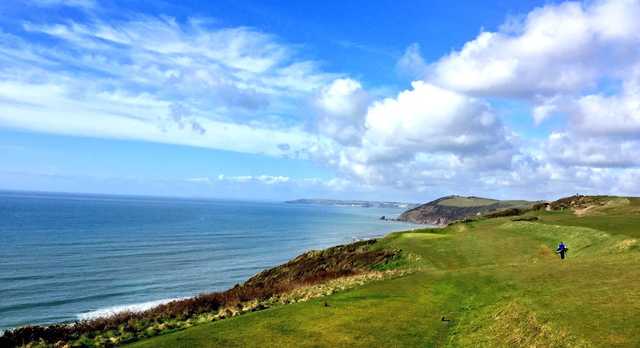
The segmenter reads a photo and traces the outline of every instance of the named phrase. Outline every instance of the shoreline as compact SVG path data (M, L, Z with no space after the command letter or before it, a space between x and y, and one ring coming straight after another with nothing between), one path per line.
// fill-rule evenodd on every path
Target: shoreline
M438 227L417 225L416 228L398 230L366 237L343 244L331 246L321 249L308 250L294 257L288 261L266 269L250 277L243 283L219 292L205 293L179 298L172 298L155 300L131 304L115 305L77 314L77 320L47 324L33 324L7 329L0 331L0 344L7 334L18 334L22 331L60 331L71 332L83 326L97 322L106 322L117 320L121 317L132 317L136 318L147 314L165 310L166 308L178 305L184 302L193 302L210 295L226 294L251 284L257 277L284 269L278 276L288 278L295 283L295 277L290 277L292 273L290 264L306 258L312 258L319 254L329 253L333 250L347 249L360 245L373 245L380 239L394 233L418 230L426 228L436 228ZM371 279L379 279L385 275L371 273L362 269L371 267L380 262L385 262L398 256L399 251L392 255L385 251L378 251L386 255L381 259L376 259L359 264L355 269L328 275L324 281L322 271L314 271L304 275L309 278L314 280L310 282L301 281L299 285L278 290L262 300L250 300L247 306L244 300L237 303L243 303L240 310L236 311L225 307L214 315L212 311L206 311L185 321L186 328L194 325L193 319L197 322L219 320L247 312L268 308L274 305L280 305L298 301L301 299L287 299L287 293L293 294L298 293L292 297L301 296L306 299L324 295L324 293L312 295L307 294L313 287L336 280L338 288L344 289L345 285L338 281L352 276L356 276L353 282L361 284ZM366 247L361 252L372 253ZM363 276L363 280L357 277Z
M215 290L203 291L192 295L155 299L147 301L128 303L115 303L110 305L89 310L75 314L76 319L47 323L32 323L14 327L0 329L0 337L5 332L29 326L71 325L79 321L97 319L114 315L124 312L140 312L154 308L173 301L183 300L193 298L203 293L217 292ZM319 249L309 249L301 252L301 254L295 255L282 263L272 265L263 270L264 271L278 267L299 256L310 252L326 250L335 247L364 241L368 241L381 239L391 234L401 232L406 232L428 228L442 228L439 226L415 224L415 228L398 230L384 233L375 234L363 237L353 236L349 239L346 238L342 244L335 244ZM245 282L252 277L262 272L261 271L250 276L244 280ZM226 291L232 287L227 287L218 291ZM388 220L392 222L397 222L394 220Z
M80 321L97 319L111 316L126 312L132 312L136 313L151 309L173 301L195 298L201 294L228 290L233 287L231 286L216 290L204 290L200 292L185 296L154 299L146 301L127 303L116 303L82 312L79 312L74 315L75 319L71 319L60 321L45 323L30 323L18 326L5 328L0 328L0 338L6 332L25 327L34 326L72 325ZM345 237L343 242L339 244L334 244L318 249L308 249L303 251L280 263L275 264L249 276L242 281L245 282L252 277L264 271L278 267L299 256L310 252L326 250L338 246L345 245L365 241L377 240L385 237L390 234L400 232L410 231L432 227L425 224L424 227L416 227L411 229L402 229L389 232L370 235L362 237L357 236ZM424 225L415 224L417 226L422 226Z
M304 252L377 237L387 233L417 227L378 221L377 216L397 214L393 209L372 210L357 208L351 209L332 207L325 209L281 204L245 203L215 203L204 205L175 200L160 204L133 200L128 203L87 200L52 194L54 199L38 199L24 198L22 193L5 198L2 203L9 213L3 222L8 243L3 255L10 262L0 268L4 273L0 280L0 291L6 296L0 308L0 329L5 330L28 325L46 325L77 320L79 315L118 306L133 306L147 302L194 296L203 292L222 291L266 268L276 266ZM24 216L35 216L39 218L26 220ZM29 214L16 214L21 209Z
M188 297L181 297L161 299L137 303L123 304L100 308L79 314L77 316L77 321L97 319L112 316L124 312L142 312L174 301L178 301L194 297L192 296Z

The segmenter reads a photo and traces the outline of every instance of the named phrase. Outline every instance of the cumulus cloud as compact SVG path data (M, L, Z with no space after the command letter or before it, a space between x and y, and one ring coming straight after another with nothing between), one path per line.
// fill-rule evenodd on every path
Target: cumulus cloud
M387 185L406 189L419 186L425 186L452 176L452 172L466 168L508 168L515 150L509 133L486 102L438 87L421 81L414 81L411 89L400 92L396 97L373 101L361 117L350 119L357 124L351 127L362 129L359 140L347 146L333 146L325 144L314 149L313 154L337 168L344 174L370 185Z
M640 137L640 64L629 71L627 76L624 81L621 93L614 95L592 94L581 97L577 101L574 110L570 110L571 115L576 127L579 132L595 135L615 136L624 137Z
M384 152L396 156L397 150L407 151L412 153L446 151L463 155L469 153L486 153L492 149L495 144L503 142L504 135L502 125L485 102L416 80L412 85L412 89L403 91L394 98L388 98L376 102L368 109L365 121L366 132L363 140L366 147L373 149L384 159Z
M568 166L587 166L600 168L631 167L640 165L637 154L640 153L640 70L637 66L629 71L623 82L621 90L618 94L608 95L602 93L560 98L556 97L549 99L545 105L554 112L563 112L567 117L567 126L565 130L552 132L544 145L550 159Z
M640 153L640 141L631 139L627 140L623 140L606 138L589 138L585 137L581 138L575 134L563 132L564 133L552 133L546 143L546 150L550 159L561 164L571 166L583 166L601 168L628 167L636 166L640 165L640 158L636 155Z
M495 32L484 31L473 40L466 43L462 49L444 57L430 67L430 80L452 89L478 95L530 97L540 94L573 93L598 85L600 79L606 76L623 74L627 66L638 59L637 46L640 42L640 3L636 1L614 0L582 3L576 2L567 2L556 5L549 5L533 10L521 21L513 21L501 31Z
M314 105L316 109L317 117L317 130L321 133L335 140L339 143L345 145L349 145L358 143L364 130L364 124L363 120L369 100L369 96L363 89L360 83L352 79L344 78L334 80L332 83L322 88L315 98Z
M461 48L427 65L424 82L466 97L516 99L530 102L533 122L539 125L554 116L563 116L545 140L530 139L526 148L511 149L508 144L517 145L517 137L505 130L501 147L501 137L489 137L486 144L493 144L496 163L509 163L511 172L497 171L491 166L476 172L483 176L482 182L511 189L519 187L543 187L550 192L563 191L563 187L579 187L588 190L599 188L606 191L613 187L623 187L617 177L631 177L630 172L640 165L635 155L640 149L640 81L639 77L640 51L636 50L640 43L640 2L631 0L602 0L590 2L567 2L539 7L522 16L511 17L496 31L483 31ZM398 67L420 67L424 61L417 46L411 45L398 63ZM489 159L474 154L467 162L490 163ZM462 177L457 173L447 176L448 180L458 180ZM409 139L398 135L392 139L402 139L406 148ZM457 161L462 158L461 153L451 151ZM425 173L435 173L426 166ZM536 180L526 180L527 173ZM416 160L409 164L416 167Z

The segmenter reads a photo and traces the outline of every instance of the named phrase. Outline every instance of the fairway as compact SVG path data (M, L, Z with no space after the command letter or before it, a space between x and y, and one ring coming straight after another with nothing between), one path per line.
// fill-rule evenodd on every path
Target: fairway
M537 222L513 221L509 218L487 219L469 223L458 223L442 229L394 233L381 240L377 248L402 249L403 259L394 266L411 271L408 275L377 281L326 297L290 305L285 305L224 320L200 325L135 343L130 347L394 347L526 346L547 347L636 347L640 345L640 242L640 217L637 198L624 204L612 205L590 215L578 216L572 211L527 213L538 217ZM562 262L553 250L560 240L569 246L568 258Z

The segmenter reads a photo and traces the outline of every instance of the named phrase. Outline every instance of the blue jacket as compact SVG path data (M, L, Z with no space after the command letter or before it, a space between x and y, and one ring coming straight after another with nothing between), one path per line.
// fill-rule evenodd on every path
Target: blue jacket
M566 248L564 244L562 243L561 242L558 246L557 251L560 252L565 250Z

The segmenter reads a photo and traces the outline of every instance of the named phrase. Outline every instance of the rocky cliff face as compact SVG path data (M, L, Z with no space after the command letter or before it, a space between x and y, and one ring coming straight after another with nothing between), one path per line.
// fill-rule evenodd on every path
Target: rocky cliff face
M408 210L401 214L398 220L416 223L443 226L448 224L454 221L497 212L507 209L520 208L526 208L531 206L534 202L518 201L502 201L476 197L446 196L430 202Z

